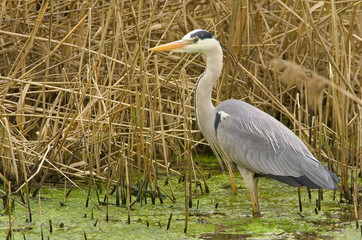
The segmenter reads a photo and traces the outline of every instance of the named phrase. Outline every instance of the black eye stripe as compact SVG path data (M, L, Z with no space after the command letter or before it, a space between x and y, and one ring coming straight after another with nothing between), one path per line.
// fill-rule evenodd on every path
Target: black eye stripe
M215 37L210 33L204 30L199 30L201 31L198 31L190 35L191 38L193 38L197 37L202 40L206 39L210 39Z

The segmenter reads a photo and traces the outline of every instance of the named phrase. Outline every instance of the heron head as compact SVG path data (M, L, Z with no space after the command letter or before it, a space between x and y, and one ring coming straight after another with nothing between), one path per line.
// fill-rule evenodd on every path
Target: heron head
M150 51L167 51L188 52L199 52L205 54L213 50L215 46L220 46L220 44L216 38L209 32L201 29L197 29L192 31L187 34L180 40L169 43L155 47L150 49Z

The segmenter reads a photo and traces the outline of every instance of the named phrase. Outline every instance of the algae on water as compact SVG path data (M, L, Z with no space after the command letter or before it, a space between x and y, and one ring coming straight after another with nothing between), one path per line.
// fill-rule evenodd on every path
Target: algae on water
M214 238L225 239L231 236L243 238L281 239L309 237L327 239L341 239L341 236L359 236L353 229L353 217L351 208L333 199L333 191L323 191L324 200L320 210L316 215L315 208L315 202L318 195L316 191L312 191L312 199L309 199L306 189L302 189L303 212L299 212L297 189L288 186L270 179L261 179L259 189L262 218L251 218L251 203L248 191L244 187L241 177L236 175L238 194L234 195L229 185L229 179L227 175L212 171L209 179L207 179L211 193L202 195L199 188L194 195L193 206L189 212L188 232L184 233L185 222L184 209L184 182L172 182L176 196L176 204L165 198L162 205L158 201L153 205L150 201L133 204L131 211L131 224L127 224L127 207L115 207L115 196L111 195L109 199L109 221L105 221L105 206L101 205L99 209L93 205L85 208L86 196L77 189L72 190L64 204L64 189L44 186L41 190L41 207L42 217L40 215L38 199L31 199L32 222L28 222L25 208L15 201L15 208L12 213L12 227L13 239L40 239L42 230L44 238L55 239L86 239L115 239L158 239L210 239ZM8 215L3 213L0 217L0 238L4 240L8 232ZM166 230L170 213L173 214L169 230ZM93 192L92 199L97 203L97 195ZM54 231L50 234L50 220Z

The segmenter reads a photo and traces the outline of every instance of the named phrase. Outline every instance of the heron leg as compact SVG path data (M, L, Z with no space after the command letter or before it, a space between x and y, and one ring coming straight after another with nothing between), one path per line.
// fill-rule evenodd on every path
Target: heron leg
M246 169L239 166L237 166L238 169L243 178L244 181L250 193L252 202L252 213L253 217L258 217L262 216L260 214L258 199L258 195L257 191L258 179L254 177L255 175L255 173L251 171Z

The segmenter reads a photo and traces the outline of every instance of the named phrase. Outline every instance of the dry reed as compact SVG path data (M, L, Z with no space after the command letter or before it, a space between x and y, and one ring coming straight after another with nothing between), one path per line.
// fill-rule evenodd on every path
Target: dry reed
M88 197L96 189L96 181L107 181L107 195L115 185L117 201L128 205L128 222L130 222L131 188L135 186L138 192L136 200L140 200L148 190L162 202L161 192L172 202L175 198L170 178L184 175L186 204L191 206L192 184L197 188L197 178L202 176L191 156L192 151L203 152L207 144L195 124L193 113L193 90L198 75L204 70L202 57L160 52L158 59L147 50L159 43L178 39L191 30L201 27L210 30L227 46L234 51L248 78L242 81L232 61L226 56L222 77L214 91L215 103L232 97L249 102L274 116L290 127L309 145L317 157L341 177L340 197L354 204L356 219L359 197L358 179L362 168L362 80L361 75L362 13L360 1L266 1L262 2L245 0L233 1L163 1L54 1L2 1L0 15L0 103L0 134L1 178L5 192L27 196L21 201L29 202L30 186L36 192L44 182L56 182L89 180ZM305 82L305 87L284 86L279 82L287 80L292 72L280 76L270 64L274 58L292 61L302 73L306 68L312 71L312 78L325 80ZM313 115L310 110L310 99L317 99Z

